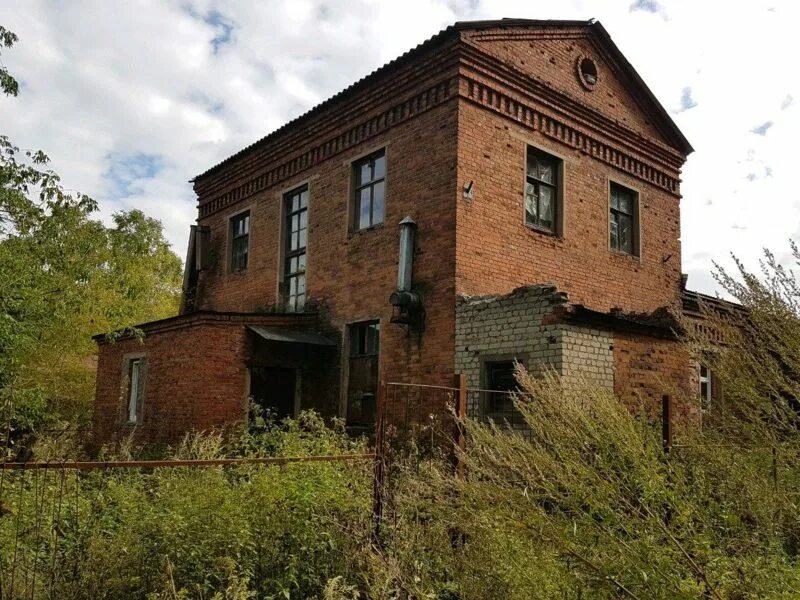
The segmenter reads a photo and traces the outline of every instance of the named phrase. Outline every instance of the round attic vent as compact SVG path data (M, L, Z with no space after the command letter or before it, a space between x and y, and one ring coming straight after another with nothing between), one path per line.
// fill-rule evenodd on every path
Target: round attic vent
M587 90L593 90L597 84L598 80L598 71L595 63L590 57L582 56L577 59L577 74L580 81Z

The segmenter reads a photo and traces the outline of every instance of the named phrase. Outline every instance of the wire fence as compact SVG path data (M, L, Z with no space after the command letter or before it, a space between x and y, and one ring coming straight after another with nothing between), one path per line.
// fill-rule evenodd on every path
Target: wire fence
M106 536L108 507L121 502L120 490L138 489L144 502L157 498L165 484L182 477L189 493L202 496L207 491L195 483L198 471L218 474L231 489L243 490L241 503L256 502L245 489L257 478L295 468L300 478L313 478L315 470L323 469L337 481L348 483L339 493L354 497L348 537L367 536L355 542L381 545L398 525L394 486L402 480L402 470L417 469L427 459L451 461L455 477L466 476L459 457L469 444L460 421L468 416L529 438L531 433L513 400L513 392L468 388L464 375L458 375L451 386L390 382L381 385L374 441L367 451L339 454L174 460L52 461L12 460L0 463L0 600L43 599L85 596L67 593L93 565L86 549L89 539L102 540ZM792 494L797 487L799 451L766 446L741 449L753 468L769 474L774 492ZM669 396L661 399L665 456L688 463L704 459L711 447L674 443L672 436L672 410ZM280 477L266 479L266 485L282 485ZM726 446L724 450L736 460L735 448Z
M211 493L204 483L218 485L245 504L267 495L270 484L280 485L288 476L286 469L302 470L299 474L310 481L347 481L347 487L342 489L356 495L355 510L347 519L361 523L352 530L369 533L371 525L370 479L375 453L198 460L0 463L0 600L45 599L68 597L93 597L75 588L95 566L96 557L89 550L119 536L118 525L127 521L118 514L139 510L126 505L137 500L154 501L178 490L184 495ZM211 477L197 477L201 470ZM163 518L171 518L167 510Z

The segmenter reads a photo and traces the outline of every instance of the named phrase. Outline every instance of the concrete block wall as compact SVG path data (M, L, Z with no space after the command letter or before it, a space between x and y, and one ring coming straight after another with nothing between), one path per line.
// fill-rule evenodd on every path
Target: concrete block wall
M566 380L580 377L593 382L610 390L614 389L614 362L613 349L614 337L611 332L565 325L561 327L561 336L562 374Z
M521 286L508 295L471 297L462 296L457 299L456 318L455 371L467 375L468 388L483 388L485 383L482 379L483 365L486 361L514 359L522 363L527 370L535 374L551 369L566 377L584 375L613 390L614 381L613 335L609 332L563 324L547 324L545 317L567 300L565 294L557 292L553 285ZM470 394L469 415L480 415L480 394Z

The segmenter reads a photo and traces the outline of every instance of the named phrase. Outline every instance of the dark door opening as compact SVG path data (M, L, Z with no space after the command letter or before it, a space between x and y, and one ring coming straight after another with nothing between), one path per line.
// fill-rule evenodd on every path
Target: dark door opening
M286 368L260 367L250 367L250 395L255 403L264 411L264 416L270 415L279 421L285 418L294 416L295 406L296 375L294 369Z
M485 374L486 388L485 409L486 416L509 419L514 413L514 408L510 393L518 389L515 373L515 364L513 360L485 362Z

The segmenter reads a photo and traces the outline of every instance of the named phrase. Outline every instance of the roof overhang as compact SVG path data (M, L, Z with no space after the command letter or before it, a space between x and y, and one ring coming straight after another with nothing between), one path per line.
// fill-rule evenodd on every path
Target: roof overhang
M272 342L301 344L328 347L336 347L335 342L319 334L313 332L296 330L258 325L248 325L247 328L264 340Z

